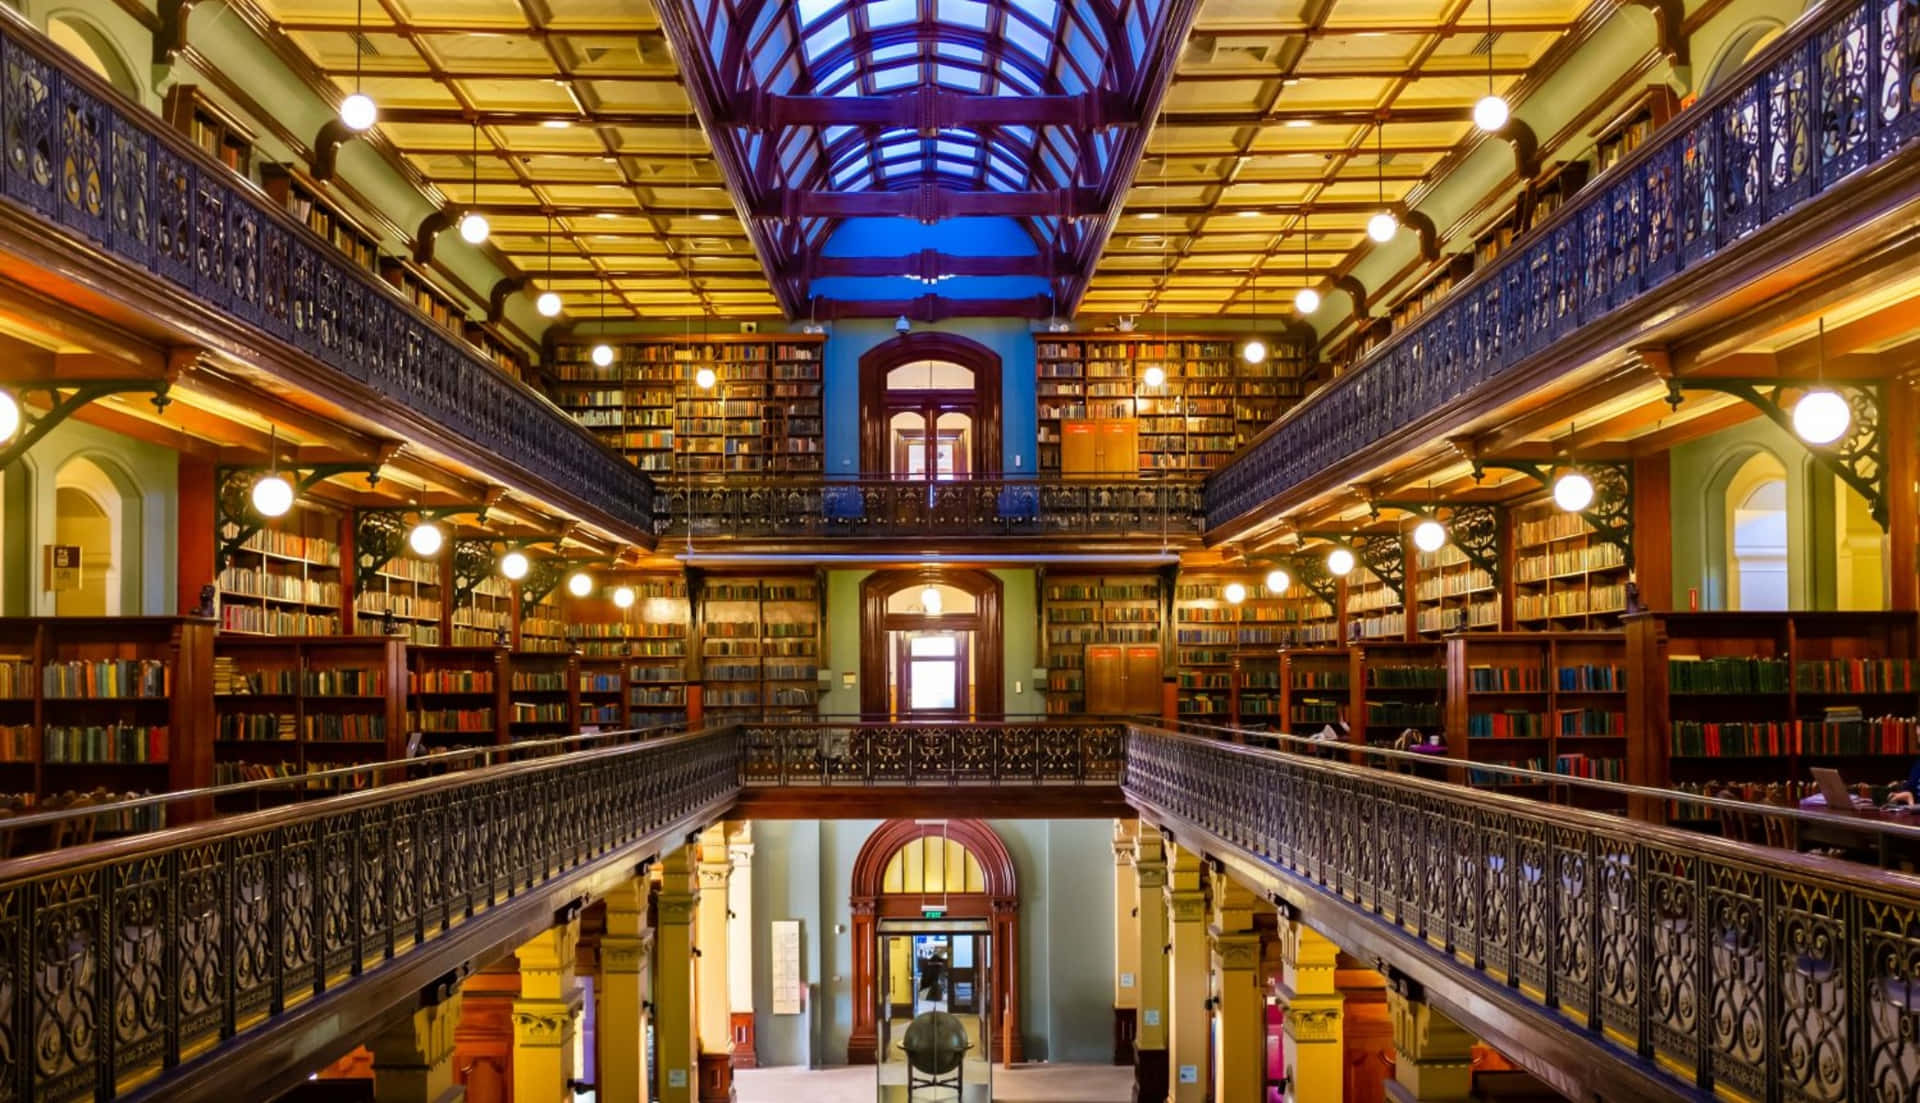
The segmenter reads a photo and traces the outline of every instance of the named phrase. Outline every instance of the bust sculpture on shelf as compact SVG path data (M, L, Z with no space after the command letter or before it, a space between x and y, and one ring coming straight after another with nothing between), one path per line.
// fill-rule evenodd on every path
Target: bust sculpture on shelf
M960 1019L944 1011L927 1011L915 1017L909 1025L901 1041L909 1065L908 1100L916 1099L923 1090L929 1099L959 1099L963 1083L965 1053L972 1047L965 1026Z

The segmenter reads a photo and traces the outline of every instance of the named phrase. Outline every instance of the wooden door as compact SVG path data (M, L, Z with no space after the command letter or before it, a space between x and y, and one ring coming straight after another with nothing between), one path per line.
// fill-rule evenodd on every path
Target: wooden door
M1088 646L1085 651L1086 681L1085 712L1090 715L1110 715L1124 712L1126 701L1126 671L1122 648L1115 646Z
M1134 419L1109 419L1099 422L1100 471L1104 474L1121 475L1135 475L1139 471L1138 421Z
M1125 683L1124 712L1135 715L1158 716L1161 710L1162 656L1159 645L1129 647L1125 651Z

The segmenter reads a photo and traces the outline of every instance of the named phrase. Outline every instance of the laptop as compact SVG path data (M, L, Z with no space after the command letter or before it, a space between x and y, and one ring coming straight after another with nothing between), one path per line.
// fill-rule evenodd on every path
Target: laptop
M1856 810L1854 799L1837 769L1822 767L1812 767L1810 772L1818 791L1824 800L1828 811L1844 814L1854 814Z

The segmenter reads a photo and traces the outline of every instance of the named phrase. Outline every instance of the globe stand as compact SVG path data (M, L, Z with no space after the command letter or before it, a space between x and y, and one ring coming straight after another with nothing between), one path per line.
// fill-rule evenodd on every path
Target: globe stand
M930 1011L917 1016L909 1025L900 1044L906 1055L908 1068L907 1098L910 1102L916 1099L957 1101L964 1098L965 1053L972 1048L963 1023L956 1017L941 1011Z

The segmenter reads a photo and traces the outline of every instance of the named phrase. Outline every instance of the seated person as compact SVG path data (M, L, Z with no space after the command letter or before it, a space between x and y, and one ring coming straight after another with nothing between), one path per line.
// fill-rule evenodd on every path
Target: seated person
M1887 803L1890 806L1913 806L1920 795L1920 760L1915 761L1905 781L1895 785L1889 795Z

